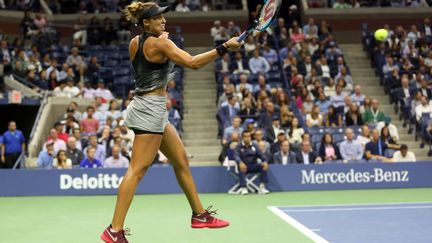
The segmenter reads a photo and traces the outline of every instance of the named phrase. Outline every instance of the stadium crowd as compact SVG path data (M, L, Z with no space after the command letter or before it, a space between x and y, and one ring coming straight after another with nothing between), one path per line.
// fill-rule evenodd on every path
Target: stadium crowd
M219 158L220 162L225 164L229 161L236 161L240 169L246 165L260 163L263 169L270 163L278 164L351 162L355 161L366 162L415 161L415 155L408 150L408 145L400 143L398 131L388 115L381 111L379 101L371 98L362 93L362 87L350 76L350 70L345 61L342 52L332 34L331 26L325 21L317 23L311 18L303 25L295 21L290 26L280 19L270 31L255 34L248 37L242 50L227 54L215 62L215 75L218 86L218 110L216 115L219 125L219 136L221 140L222 148ZM222 29L220 21L216 21L211 33L216 45L225 40L215 33L214 28ZM253 152L247 153L243 139L245 135L251 137ZM253 160L247 159L250 154L258 151L263 154ZM224 31L225 38L230 38L229 31ZM232 28L233 22L223 29Z
M308 0L307 2L309 7L314 8L322 8L345 9L352 8L373 7L411 7L415 8L422 7L428 7L432 6L432 1L428 0Z

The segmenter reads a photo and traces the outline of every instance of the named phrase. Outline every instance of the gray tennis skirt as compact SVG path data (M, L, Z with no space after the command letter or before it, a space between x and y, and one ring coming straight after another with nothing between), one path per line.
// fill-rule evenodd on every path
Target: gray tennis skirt
M160 134L164 132L165 128L168 123L168 113L166 109L166 100L165 96L147 95L142 96L134 96L133 100L130 103L127 108L127 113L125 121L125 125L131 129L137 134L153 133Z

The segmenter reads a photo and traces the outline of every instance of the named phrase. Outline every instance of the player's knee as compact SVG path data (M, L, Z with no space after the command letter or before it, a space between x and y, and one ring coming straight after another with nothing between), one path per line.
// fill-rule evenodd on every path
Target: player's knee
M178 160L173 163L172 163L174 168L177 170L181 170L188 169L189 167L189 161L187 156L185 152L183 155L178 158Z
M140 181L141 179L145 174L148 169L149 169L150 165L143 165L145 166L134 167L130 167L129 170L132 176L139 179Z

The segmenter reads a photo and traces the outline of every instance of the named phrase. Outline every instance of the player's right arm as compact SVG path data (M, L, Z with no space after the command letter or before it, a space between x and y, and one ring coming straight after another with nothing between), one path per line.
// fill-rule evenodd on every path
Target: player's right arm
M176 63L182 66L193 69L198 69L202 67L215 60L219 56L216 49L211 50L207 52L194 56L191 55L185 51L177 47L171 40L167 39L157 39L159 40L155 43L158 50L166 57ZM242 44L237 42L237 38L232 38L223 44L230 49L235 49L239 48Z

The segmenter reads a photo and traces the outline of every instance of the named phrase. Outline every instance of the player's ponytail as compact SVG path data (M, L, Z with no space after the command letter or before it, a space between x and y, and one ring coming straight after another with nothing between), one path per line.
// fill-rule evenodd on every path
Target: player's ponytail
M158 5L154 2L142 2L138 1L130 4L122 11L124 15L127 20L132 22L143 27L142 18L143 14L149 9L153 6Z

